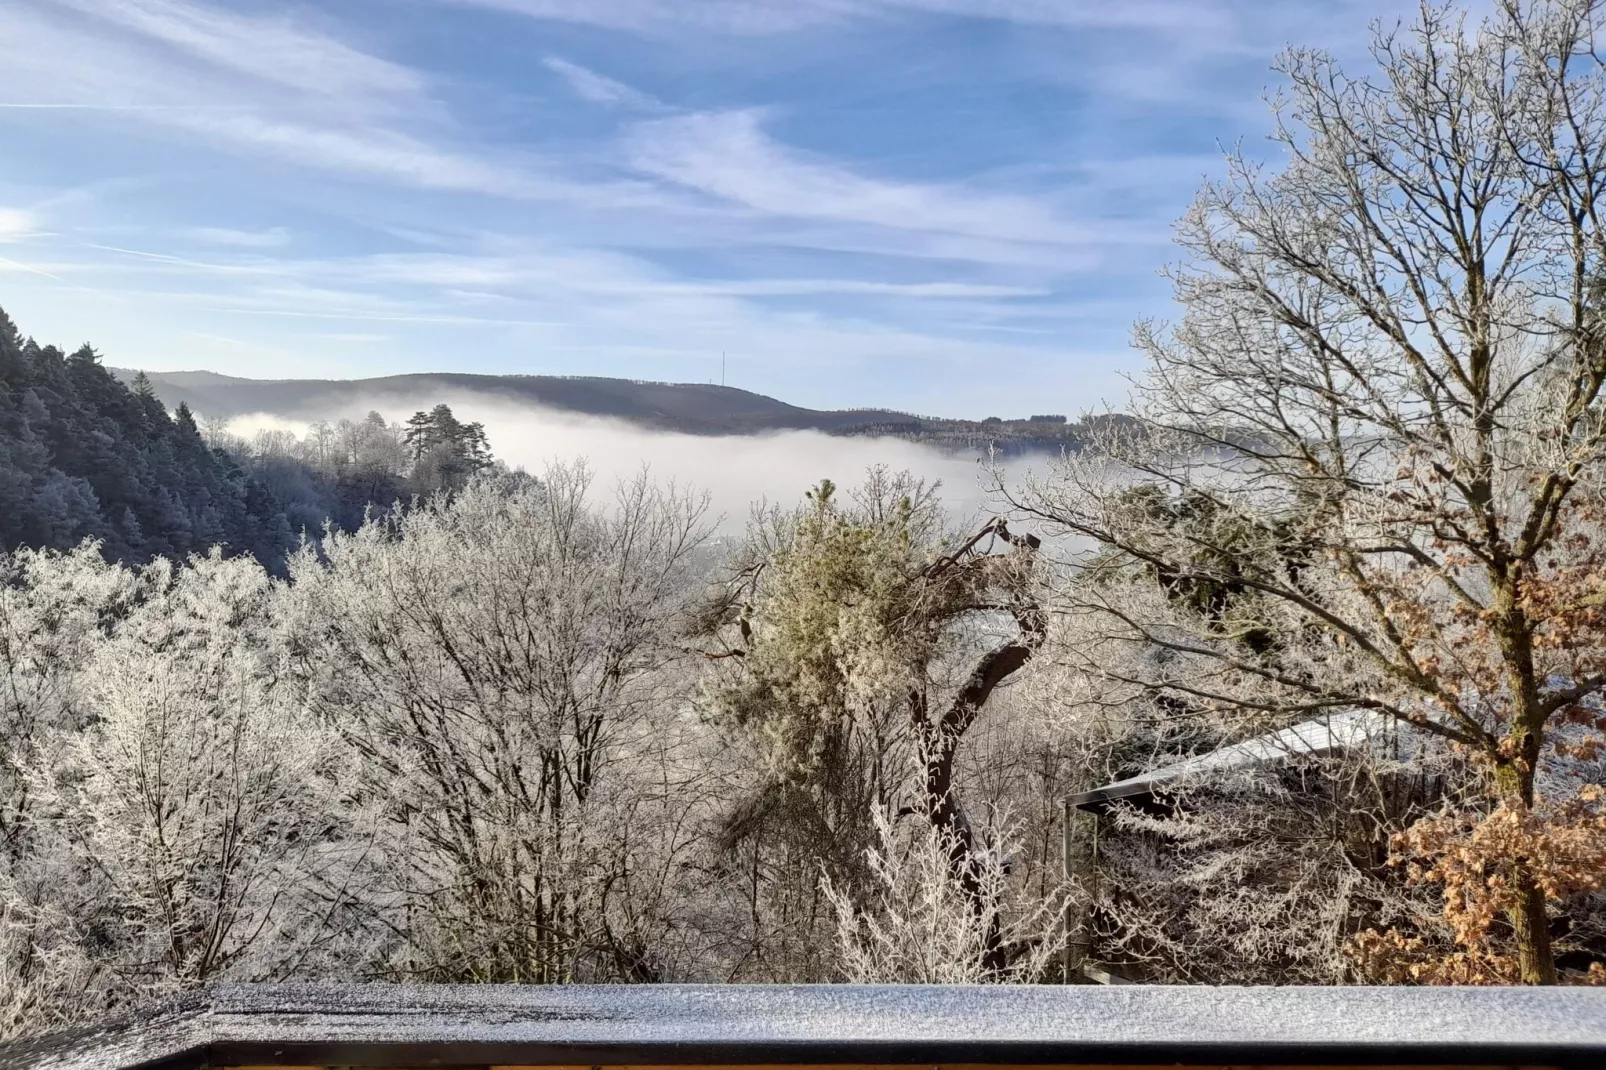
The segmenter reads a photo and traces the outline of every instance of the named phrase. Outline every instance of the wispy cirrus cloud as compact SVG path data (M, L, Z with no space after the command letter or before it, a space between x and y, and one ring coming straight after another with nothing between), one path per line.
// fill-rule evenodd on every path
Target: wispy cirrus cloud
M130 361L265 374L371 374L401 368L587 372L670 379L701 378L728 351L734 381L809 404L882 404L935 411L1077 409L1128 368L1127 323L1165 306L1154 268L1170 257L1167 232L1221 141L1259 133L1266 60L1284 39L1330 43L1413 0L470 0L328 5L291 0L0 0L0 194L5 306L42 337L92 340Z
M473 154L459 153L439 143L407 133L380 127L320 126L297 119L262 115L222 116L202 113L177 116L169 122L223 143L231 143L316 168L357 174L432 189L472 192L504 197L528 196L539 187L539 180L531 173Z
M263 230L251 230L223 227L186 227L181 235L204 244L241 248L270 249L288 245L291 240L290 233L283 227L274 227Z
M656 111L664 109L664 105L655 98L624 83L559 57L548 57L543 60L543 65L563 78L579 98L598 104L623 106L643 110Z
M507 297L540 297L562 291L569 296L650 298L665 297L792 297L830 294L959 301L1047 296L1052 291L1039 287L950 280L899 282L851 278L757 278L737 279L691 278L663 271L642 258L608 252L553 248L528 250L511 254L486 253L481 255L409 254L374 256L313 268L327 277L464 290L493 291Z
M573 23L654 35L721 34L736 37L760 38L825 28L858 29L938 17L1072 31L1133 33L1163 40L1187 53L1256 51L1257 55L1285 40L1302 37L1313 43L1355 45L1364 38L1368 19L1410 14L1418 5L1410 0L1029 0L672 0L436 0L440 4L491 9L545 21ZM1130 52L1124 58L1135 66L1148 66L1148 57Z
M664 270L641 257L606 251L531 245L514 251L473 253L400 253L320 259L282 257L252 251L247 242L231 242L241 253L231 258L226 248L205 259L143 249L97 244L87 247L137 264L139 273L211 279L237 293L281 296L307 284L325 293L340 292L348 305L363 291L388 291L397 286L420 289L413 302L431 292L455 294L457 298L504 302L539 302L553 309L602 298L629 300L758 298L839 295L898 298L918 301L963 302L1044 297L1052 292L1043 288L947 279L903 283L860 278L691 278ZM60 270L93 274L118 271L115 262L84 263L58 263Z
M852 367L960 366L1022 360L1012 337L1041 337L1061 314L1053 308L1058 276L1090 262L1089 244L1113 237L1035 195L971 182L912 180L839 154L799 149L769 134L761 110L682 111L586 64L553 55L544 66L578 96L621 117L576 159L535 139L489 142L463 126L434 94L447 80L363 52L324 23L265 18L194 0L19 0L0 9L0 35L23 43L28 62L0 68L0 100L70 106L81 124L116 123L120 138L142 131L200 152L337 178L355 190L384 187L454 202L383 219L383 233L401 236L423 225L444 250L463 245L440 225L464 211L496 223L516 251L446 255L346 255L317 260L288 255L291 227L257 211L250 227L215 218L159 233L145 246L121 234L74 247L66 237L34 264L51 278L147 311L137 331L124 326L131 348L163 322L181 326L192 347L244 337L288 367L295 346L322 347L330 324L378 324L422 338L433 329L516 334L484 348L497 352L537 344L541 352L591 367L601 352L619 374L680 379L709 354L730 351L735 369L763 369L777 392L795 394L822 360ZM538 254L521 235L555 229L563 237ZM320 244L315 223L300 221L296 246ZM220 364L244 360L236 346L215 351ZM790 17L759 4L753 17ZM393 347L365 359L400 359Z
M815 25L841 17L857 5L850 0L705 0L687 3L665 0L443 0L448 3L497 9L538 19L578 23L636 31L660 31L684 29L751 35L765 35Z
M83 111L88 122L97 110L157 127L186 128L236 141L262 140L262 130L276 123L311 128L343 129L352 137L386 122L433 114L422 76L283 19L252 17L185 0L17 0L0 6L0 38L7 40L7 61L0 65L0 98L10 110Z
M637 169L677 184L763 213L1033 244L1071 244L1086 240L1088 234L1029 197L870 177L834 161L811 156L788 147L768 135L754 111L694 114L639 124L630 134L630 160Z
M126 30L227 71L296 91L349 101L371 101L385 97L418 99L424 91L424 80L416 71L351 47L325 33L299 26L292 18L251 16L186 0L51 0L55 5Z
M425 77L286 20L244 16L187 0L22 0L0 6L0 38L15 46L0 71L0 106L29 111L105 112L189 137L204 146L399 186L516 199L545 199L614 208L660 204L667 199L639 181L577 181L531 151L466 143L426 90ZM174 62L176 54L199 62Z
M1224 31L1233 25L1230 7L1215 0L1125 0L1116 4L1101 0L861 0L856 9L866 13L883 10L939 14L1039 25L1091 29L1132 29L1160 31L1172 36L1205 30Z
M850 278L693 279L626 254L558 246L530 246L518 250L465 255L414 253L308 259L223 250L203 260L144 249L99 247L100 258L51 261L45 267L83 285L138 292L141 307L187 309L187 327L209 322L208 334L237 338L253 330L298 336L316 327L320 338L332 323L514 331L549 356L604 347L623 363L621 373L650 376L652 366L668 361L675 378L697 377L723 349L737 374L811 374L825 364L851 367L867 356L929 366L1008 358L1012 348L990 334L993 324L1030 324L1064 315L1064 309L1013 307L1015 301L1033 302L1048 295L1035 288L953 280L900 283ZM874 310L888 300L921 308L921 321L944 324L942 331L887 321ZM865 303L858 313L823 314L811 302L824 296ZM950 328L965 323L974 328L969 337ZM532 370L562 370L547 364Z
M1223 29L1230 24L1222 4L1213 0L1124 0L1118 4L1099 0L699 0L693 4L677 0L445 0L452 3L489 7L540 19L573 22L640 31L698 30L745 35L769 35L817 26L887 18L903 14L934 14L1058 27L1159 29L1179 33L1202 29Z

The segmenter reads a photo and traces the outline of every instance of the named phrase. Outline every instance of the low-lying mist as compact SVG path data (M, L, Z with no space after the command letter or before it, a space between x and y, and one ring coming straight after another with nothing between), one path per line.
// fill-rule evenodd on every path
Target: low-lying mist
M739 436L705 436L647 430L616 420L543 409L476 394L409 399L390 396L336 415L359 420L370 408L397 422L444 400L460 420L483 422L493 454L508 465L536 472L552 461L586 460L598 478L599 488L633 476L645 465L655 479L707 492L722 532L740 530L755 503L766 501L790 507L824 477L846 488L859 484L869 466L884 465L942 484L941 497L957 521L965 523L987 507L990 476L982 460L891 437L834 436L810 430ZM308 423L262 412L233 418L228 432L248 439L262 429L285 429L304 434ZM1043 468L1047 458L1012 458L1011 468L1021 474L1029 467Z

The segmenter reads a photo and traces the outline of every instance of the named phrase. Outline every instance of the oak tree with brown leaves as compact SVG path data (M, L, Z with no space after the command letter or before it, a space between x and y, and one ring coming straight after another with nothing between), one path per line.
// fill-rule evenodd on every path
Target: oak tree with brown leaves
M1606 431L1606 294L1606 67L1597 46L1606 7L1595 0L1503 0L1476 26L1452 6L1425 6L1413 26L1375 31L1373 72L1355 76L1322 51L1294 48L1279 61L1289 87L1276 101L1278 164L1229 153L1225 179L1205 185L1178 230L1187 261L1170 273L1184 314L1176 325L1139 324L1136 342L1150 357L1137 426L1107 424L1098 445L1019 498L1022 509L1143 569L1161 588L1216 591L1205 605L1122 599L1107 585L1081 584L1068 593L1066 611L1097 619L1102 640L1086 651L1090 671L1112 672L1178 710L1236 710L1251 721L1278 724L1350 707L1382 711L1465 752L1485 779L1473 808L1423 823L1396 845L1421 878L1444 886L1447 920L1469 960L1438 980L1558 981L1551 918L1569 896L1602 886L1599 792L1543 774L1562 746L1585 746L1606 676L1606 534L1600 525ZM1169 508L1133 496L1133 483L1147 485ZM1165 656L1114 656L1121 646Z

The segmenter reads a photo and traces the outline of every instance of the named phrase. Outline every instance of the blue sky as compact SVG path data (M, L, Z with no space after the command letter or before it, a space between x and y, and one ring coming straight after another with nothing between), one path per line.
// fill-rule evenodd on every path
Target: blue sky
M1011 415L1118 404L1141 359L1126 344L1134 318L1172 313L1160 267L1175 258L1169 231L1203 177L1218 171L1219 142L1264 143L1271 58L1287 42L1320 45L1362 64L1368 20L1399 15L1405 0L345 0L298 4L213 0L2 0L0 25L0 306L40 341L96 344L112 364L269 377L351 377L430 370L613 375L670 381L717 381L723 350L730 383L815 407L878 405L944 415Z

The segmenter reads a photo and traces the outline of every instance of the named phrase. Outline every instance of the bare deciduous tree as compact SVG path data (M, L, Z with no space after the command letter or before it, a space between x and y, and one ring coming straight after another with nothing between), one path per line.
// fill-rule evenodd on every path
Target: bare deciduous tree
M702 498L658 489L642 475L608 503L594 503L583 466L556 466L536 481L507 487L481 480L452 499L378 519L352 535L330 534L323 562L307 553L293 567L303 670L314 704L362 756L363 791L383 808L381 852L392 880L390 916L398 934L390 968L399 975L441 980L560 982L588 978L654 979L669 968L651 948L665 919L644 911L655 882L676 878L670 855L686 847L686 809L695 806L697 771L663 759L683 744L686 676L670 638L688 586L687 569L704 532ZM658 812L649 816L644 796L621 788L640 781L652 790Z
M74 659L55 665L56 686L32 696L49 729L13 752L19 765L20 832L27 845L0 877L0 940L5 944L10 1024L50 1022L218 979L266 980L303 975L363 939L352 903L366 844L366 822L342 791L347 757L335 738L311 720L282 681L274 604L279 586L251 559L196 558L181 567L162 559L136 573L101 562L93 545L72 553L23 556L23 584L5 590L9 613L30 603L36 610L30 654L10 645L4 653L13 680L71 650ZM27 724L8 709L7 726Z

